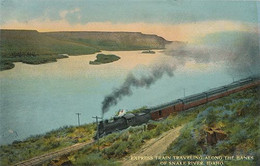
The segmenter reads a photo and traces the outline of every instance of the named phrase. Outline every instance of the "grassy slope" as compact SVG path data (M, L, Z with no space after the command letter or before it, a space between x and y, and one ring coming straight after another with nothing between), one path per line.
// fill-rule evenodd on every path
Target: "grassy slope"
M177 140L170 145L165 154L170 156L197 155L220 156L254 156L254 160L242 160L224 161L224 165L231 166L235 165L238 166L254 166L259 164L260 148L259 143L260 136L259 129L260 123L259 125L260 118L259 111L260 105L259 101L260 93L260 88L256 89L253 89L237 93L216 101L209 103L205 109L201 110L197 116L188 123L186 125L181 132L181 134ZM204 129L208 126L214 126L219 128L227 134L227 138L218 141L217 144L211 145L207 144L205 131ZM149 162L145 165L158 165L158 162ZM197 110L198 108L193 109Z
M72 153L61 160L68 161L75 165L120 165L118 160L137 151L147 140L158 136L174 127L186 124L179 137L168 149L166 155L199 155L203 154L212 155L234 155L236 154L257 156L259 152L258 139L259 141L259 90L252 89L246 91L237 93L195 108L182 112L177 115L172 115L163 121L155 122L151 122L155 127L150 130L144 130L143 126L132 127L127 130L109 135L100 139L100 152L97 151L97 143L92 146L88 146L77 152ZM91 124L78 127L62 128L58 130L50 132L45 135L37 136L29 138L21 142L16 142L10 145L0 146L0 152L1 164L7 165L59 148L71 145L74 143L89 140L94 136L95 124ZM198 145L198 141L204 135L199 135L204 126L211 124L217 125L228 134L227 139L219 142L213 146L207 146L207 151L203 153L202 148ZM247 165L254 165L256 161L250 162L245 161L236 163L227 161L226 165L238 164ZM151 162L146 165L156 165L156 162Z
M44 153L56 150L65 147L72 145L76 143L88 141L92 140L93 137L95 133L94 131L95 125L93 124L89 124L87 125L83 125L79 127L63 127L57 130L52 131L47 133L43 135L39 135L30 137L23 141L15 141L10 145L4 145L0 146L0 165L9 165L19 162L17 161L22 161Z
M168 149L166 153L168 155L201 155L202 151L196 142L196 138L200 138L198 136L194 138L194 133L200 133L195 129L200 129L207 123L216 123L216 125L222 124L225 127L221 128L228 134L228 138L224 141L218 143L215 148L209 145L207 155L233 155L237 154L244 155L252 155L256 156L259 149L257 141L259 137L259 115L257 111L259 110L259 92L258 95L255 89L237 93L219 100L182 112L177 115L171 115L165 120L157 122L150 122L157 127L150 130L144 130L143 126L134 127L119 133L114 133L101 139L100 144L100 152L97 151L97 143L93 146L85 148L76 153L70 154L67 158L73 165L120 165L120 160L124 157L134 153L149 139L156 137L169 130L177 126L185 124L180 136ZM225 162L226 165L238 164L243 165L255 165L255 161L241 161L236 163L232 162ZM144 165L159 165L156 161L145 163ZM239 110L247 111L238 116L236 115ZM211 110L215 116L212 117ZM206 116L207 115L211 116L211 118Z
M120 164L116 160L135 152L139 149L139 147L145 143L145 141L158 136L164 132L169 130L175 127L183 124L189 121L194 118L197 112L186 112L178 116L170 116L167 120L160 122L151 122L156 127L151 130L143 131L144 127L142 126L132 127L127 130L118 133L114 133L100 139L100 144L101 152L97 152L97 143L92 146L86 147L76 153L73 153L67 156L72 163L76 165L93 165L97 164L108 165L115 165ZM90 140L94 135L96 127L95 124L90 124L77 127L67 127L52 131L44 135L34 136L22 141L15 142L9 145L0 146L0 156L1 160L0 165L8 165L16 163L16 162L31 158L38 155L64 147L72 145L74 143L86 141ZM134 112L138 112L140 110L134 110ZM185 115L185 118L182 118L182 115Z
M161 49L165 48L165 44L169 44L170 42L156 35L151 35L143 34L139 32L89 32L84 31L80 32L55 32L43 33L51 37L66 41L72 41L77 43L86 44L101 50L132 50L153 49Z
M0 31L1 39L1 55L4 56L9 56L14 52L35 52L35 53L40 55L57 54L67 54L71 55L86 54L90 54L96 52L100 50L82 44L65 41L63 41L49 37L36 31L22 30L2 30Z

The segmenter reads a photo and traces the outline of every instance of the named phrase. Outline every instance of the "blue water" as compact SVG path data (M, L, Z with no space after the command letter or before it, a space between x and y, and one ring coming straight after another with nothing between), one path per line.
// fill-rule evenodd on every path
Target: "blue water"
M122 57L118 62L97 66L88 65L89 60L95 59L95 55L91 55L72 57L53 63L41 65L30 65L17 63L15 68L11 70L0 72L1 85L0 118L1 125L0 130L1 135L0 140L1 144L5 144L10 143L15 140L21 140L32 135L39 134L67 125L77 125L77 117L75 113L80 112L81 114L80 118L81 124L89 123L94 121L93 116L101 116L101 103L106 95L110 93L115 88L122 84L127 74L131 72L140 74L149 65L159 60L161 55L144 55L137 51L130 52L112 52ZM113 116L115 112L122 108L130 110L144 106L153 106L174 100L184 96L184 88L186 96L204 91L208 89L232 82L232 77L225 72L225 67L220 65L215 66L211 64L203 65L192 64L191 67L188 65L177 69L172 77L165 75L148 89L146 88L133 89L133 95L123 98L116 106L112 107L105 117L109 117Z

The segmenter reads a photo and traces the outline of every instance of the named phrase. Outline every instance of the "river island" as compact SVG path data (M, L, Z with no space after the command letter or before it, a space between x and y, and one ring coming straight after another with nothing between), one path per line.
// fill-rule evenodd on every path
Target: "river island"
M96 60L88 62L90 63L88 64L94 65L98 65L102 64L111 63L120 59L121 58L117 56L112 54L98 54L97 53Z

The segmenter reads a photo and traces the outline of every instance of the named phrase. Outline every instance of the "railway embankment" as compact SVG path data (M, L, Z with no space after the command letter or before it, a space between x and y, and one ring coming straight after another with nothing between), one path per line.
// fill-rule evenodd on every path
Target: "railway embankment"
M254 88L239 92L214 101L202 106L188 110L189 111L199 111L195 118L186 124L180 132L179 137L169 146L164 155L169 156L185 156L189 155L198 156L234 156L234 160L221 160L223 159L215 160L224 165L234 165L238 166L251 165L259 165L260 160L259 157L259 124L260 116L259 112L260 108L260 87ZM158 164L158 161L150 161L145 164L147 165ZM244 160L239 157L238 156L245 156Z
M148 126L143 125L129 128L120 132L113 133L100 139L99 142L96 142L89 146L85 146L76 151L68 153L51 160L45 161L45 164L57 164L68 163L72 165L122 165L121 160L139 152L139 150L152 140L168 133L178 126L184 126L179 132L179 136L172 140L163 154L168 155L250 155L255 156L254 160L248 161L227 161L227 164L244 165L256 164L257 160L257 152L259 149L257 138L259 138L259 106L260 108L259 97L260 93L259 88L253 88L232 94L228 96L212 101L200 106L172 115L165 119L160 121L151 121ZM1 165L11 165L30 158L70 146L79 142L85 142L94 136L96 126L92 124L76 127L68 127L47 133L44 135L32 137L22 141L17 141L10 145L5 145L0 147ZM143 165L149 165L158 161L149 161ZM213 136L217 133L222 133L222 137Z
M50 154L57 151L61 154L62 152L59 150L66 151L67 147L72 147L76 144L83 144L91 141L95 133L95 124L88 124L80 126L68 126L62 127L56 130L51 131L41 135L32 136L22 141L15 141L11 144L7 145L0 145L0 165L3 166L7 165L11 165L27 160L31 159L37 156L48 155L44 157L46 158Z

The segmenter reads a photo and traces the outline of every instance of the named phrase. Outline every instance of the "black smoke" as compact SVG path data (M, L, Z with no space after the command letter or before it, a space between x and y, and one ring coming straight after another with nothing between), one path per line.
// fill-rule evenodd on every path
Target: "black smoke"
M132 88L141 88L145 87L148 88L158 80L164 75L166 74L171 77L174 75L174 71L180 66L186 65L185 64L193 59L197 63L224 63L227 71L230 74L234 77L234 75L240 75L241 78L246 77L254 75L260 75L260 68L259 41L258 34L250 33L243 33L239 37L235 36L234 40L222 41L222 39L220 43L209 44L207 43L202 45L182 43L175 43L167 46L165 50L165 54L171 57L168 61L156 67L153 67L149 75L144 75L140 78L138 78L131 73L127 76L124 82L120 87L113 90L110 94L105 97L102 103L102 114L106 113L110 107L116 105L123 97L132 95Z
M103 114L107 112L111 106L113 106L117 104L123 97L132 95L132 88L144 88L142 87L148 88L158 80L162 78L162 76L166 74L167 75L170 77L171 77L175 74L173 72L175 69L175 67L176 66L167 64L165 65L154 66L151 71L148 75L143 75L139 78L138 78L134 75L131 73L128 74L123 84L118 88L113 90L112 93L106 96L105 97L102 103L102 112Z

